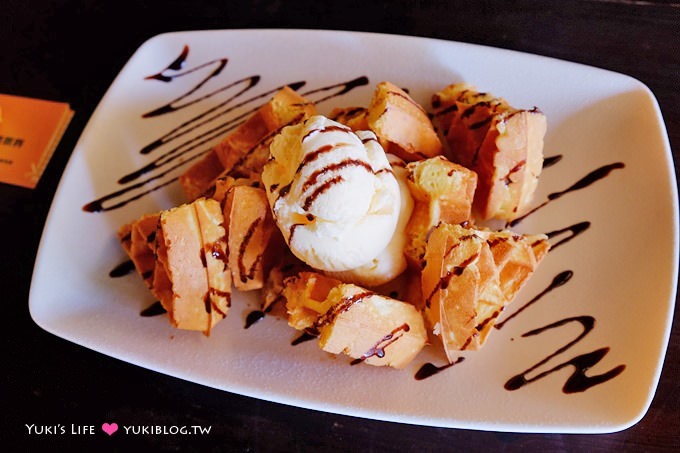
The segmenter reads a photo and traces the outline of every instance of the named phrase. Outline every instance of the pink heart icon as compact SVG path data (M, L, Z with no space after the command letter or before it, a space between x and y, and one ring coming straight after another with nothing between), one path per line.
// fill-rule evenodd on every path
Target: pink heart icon
M116 423L110 423L112 424L107 423L103 423L102 428L102 430L110 436L114 434L118 429L118 424Z

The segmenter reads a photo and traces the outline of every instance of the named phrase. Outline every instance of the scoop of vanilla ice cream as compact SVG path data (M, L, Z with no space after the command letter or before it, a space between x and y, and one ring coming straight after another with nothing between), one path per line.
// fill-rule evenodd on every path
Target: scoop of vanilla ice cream
M270 159L264 166L262 179L275 220L291 250L298 258L315 268L325 271L341 271L356 268L372 261L390 242L396 227L400 211L400 189L383 149L371 131L356 132L319 114L301 123L284 128L273 140L270 147Z
M400 188L400 196L401 200L399 217L395 231L388 245L371 261L357 268L339 272L325 272L330 276L349 283L353 283L357 285L371 287L380 285L392 280L401 274L407 267L407 262L404 252L407 239L406 228L414 207L414 201L407 184L406 179L408 174L405 161L392 154L386 154Z

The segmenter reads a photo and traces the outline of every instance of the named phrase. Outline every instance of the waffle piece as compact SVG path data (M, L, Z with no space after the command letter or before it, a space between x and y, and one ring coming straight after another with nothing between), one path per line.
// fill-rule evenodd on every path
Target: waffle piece
M153 285L153 276L155 264L156 234L159 218L159 214L148 214L135 221L121 227L118 233L118 236L122 246L134 264L136 270L150 289Z
M509 230L497 231L487 231L481 230L476 233L486 239L492 253L499 275L501 289L507 301L512 301L516 295L536 269L538 265L548 252L550 247L547 236L543 234L529 235L519 235Z
M156 260L153 273L152 284L150 290L152 294L161 304L168 314L171 324L175 325L172 315L173 305L172 307L173 295L172 282L170 279L168 268L168 256L163 229L159 227L156 233L156 247L155 256Z
M485 240L470 231L456 225L440 224L432 231L428 240L425 257L426 264L422 272L422 291L425 305L424 316L433 333L441 338L449 361L455 360L454 356L459 350L476 349L480 346L480 331L476 328L488 319L482 315L500 309L505 303L500 287L499 278L490 249Z
M211 186L214 180L220 176L223 172L224 168L213 148L205 157L191 166L182 174L178 178L184 194L187 200L193 200L203 195Z
M219 176L214 182L209 190L205 194L206 198L211 198L219 202L224 205L227 194L230 189L235 186L249 186L254 188L258 188L262 185L258 177L257 179L245 178L235 178L231 176Z
M160 213L147 214L134 221L122 226L118 232L118 237L123 248L134 265L137 272L151 292L160 302L169 301L172 294L171 284L164 266L158 262L158 247L159 239L162 243L162 233L159 229ZM167 312L169 307L164 306Z
M132 259L131 255L132 239L131 241L132 234L132 230L136 221L135 221L122 225L117 232L118 240L128 256Z
M263 288L264 280L265 249L270 248L270 236L275 229L264 191L249 184L251 180L227 177L219 180L214 193L219 199L201 198L158 214L147 215L122 227L118 233L121 243L154 296L159 300L169 315L171 323L180 329L199 330L208 335L215 324L225 317L230 306L232 286L243 291Z
M315 106L290 88L286 87L274 95L270 102L264 105L249 121L259 122L266 132L263 136L256 140L257 135L244 131L245 137L236 137L236 141L225 139L216 151L225 168L224 174L248 177L254 179L258 179L269 156L269 146L274 136L278 134L283 127L302 121L317 113ZM257 126L252 128L258 130Z
M226 232L223 225L224 221L220 204L212 200L198 199L193 204L198 221L201 234L202 248L202 262L207 272L208 293L204 298L205 308L210 317L209 327L213 326L226 315L231 303L232 277L227 268L227 245Z
M235 185L226 192L223 213L228 225L227 229L228 245L228 267L232 273L234 288L244 291L262 288L264 283L263 268L263 259L274 225L264 189L243 185Z
M331 301L327 299L332 288L342 284L342 281L311 271L303 271L284 280L281 294L285 300L288 317L288 324L298 330L314 330L317 319L331 307Z
M262 106L243 123L228 135L201 160L192 166L178 178L188 199L192 200L204 194L218 177L225 175L237 177L252 177L259 178L262 168L268 157L268 142L281 128L310 116L316 112L314 105L288 87L284 87L275 94L270 101Z
M408 186L415 201L414 210L406 228L407 240L404 252L412 265L419 269L425 252L425 243L428 232L436 225L441 222L455 224L470 221L474 194L477 183L477 177L475 173L462 166L449 161L444 156L437 156L426 160L412 162L406 165Z
M368 126L375 133L386 152L394 154L407 161L419 160L441 154L442 144L425 110L404 91L390 82L382 82L377 85L368 109Z
M369 130L368 119L368 109L364 107L348 107L344 108L334 108L327 117L334 121L336 121L349 127L354 131L365 130Z
M261 309L266 312L275 311L285 315L285 299L283 295L284 283L286 279L302 272L311 270L308 266L293 255L287 247L281 235L275 230L268 249L265 254L265 280L261 295Z
M376 366L390 366L396 368L402 368L412 361L426 343L427 335L422 316L413 305L374 293L356 285L348 284L312 272L302 272L298 276L287 279L283 294L287 301L287 306L290 317L289 322L293 327L305 329L319 334L319 345L324 351L336 354L344 353L355 359L353 363L363 362Z
M511 302L519 290L534 271L549 248L545 235L521 236L508 231L495 232L442 223L434 228L428 238L425 257L426 264L422 272L422 289L425 319L434 334L440 337L449 360L453 361L458 350L478 350L484 343L497 318L507 304Z
M157 238L157 264L154 279L154 292L168 312L172 324L178 328L201 331L208 336L213 326L225 316L229 305L230 279L222 258L225 254L223 221L218 201L202 198L187 204L161 212Z
M543 141L547 126L546 118L538 109L524 110L511 107L506 100L476 91L470 84L452 84L433 96L434 119L435 123L444 136L453 160L478 173L479 180L474 202L475 213L482 219L496 218L510 220L518 217L527 210L535 191L542 168L543 156Z

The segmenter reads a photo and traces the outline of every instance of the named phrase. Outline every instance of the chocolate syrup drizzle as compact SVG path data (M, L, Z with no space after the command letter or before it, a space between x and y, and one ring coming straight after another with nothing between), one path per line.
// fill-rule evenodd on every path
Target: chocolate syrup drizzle
M239 247L237 262L239 271L239 277L242 283L245 283L249 280L253 280L257 265L262 258L260 254L248 270L246 269L245 256L248 246L256 230L263 220L262 218L258 217L250 224Z
M524 371L510 378L504 386L506 390L516 390L528 384L543 378L569 365L573 366L575 370L566 382L562 389L564 393L571 393L582 392L593 386L607 381L619 375L627 367L621 364L602 374L591 376L586 375L587 371L601 360L609 351L610 347L604 347L586 354L579 355L533 377L527 377L528 374L545 364L553 358L569 349L589 333L594 327L596 319L591 316L577 316L563 319L543 327L532 330L523 334L522 337L527 337L537 335L545 331L574 322L580 323L584 331L567 344Z
M161 315L167 313L166 309L162 305L160 301L157 301L145 309L140 312L140 316L145 317L151 317Z
M291 343L292 346L296 346L305 342L313 340L317 338L318 338L318 334L312 332L304 331L301 335L294 339Z
M625 164L621 162L614 163L602 166L592 171L572 185L561 191L552 193L547 196L547 200L537 206L522 216L512 221L507 225L511 226L515 226L523 220L550 203L550 202L558 199L571 192L585 188L609 175L614 169L621 169L625 167Z
M545 169L553 166L559 162L562 158L563 157L560 153L556 155L550 156L544 158L542 167Z
M372 347L359 358L354 360L349 364L354 365L358 364L374 356L380 358L385 357L385 349L399 339L403 334L403 332L407 332L410 330L410 326L406 323L394 329L382 338Z
M421 366L415 375L415 380L423 380L430 377L455 365L465 360L465 357L459 357L453 362L449 363L439 366L437 366L431 363L426 363Z
M265 315L264 311L258 310L253 310L247 315L246 320L244 327L246 329L250 328L253 325L264 318L266 316Z
M294 81L245 98L261 81L261 75L254 75L230 82L204 94L200 93L207 83L221 75L228 66L228 58L218 58L182 71L189 54L189 47L185 45L179 56L163 70L147 77L146 80L170 83L177 79L197 72L205 75L187 91L171 101L142 115L145 120L172 113L211 99L220 94L233 91L226 99L202 111L168 131L139 150L140 154L145 155L172 146L143 166L119 178L118 183L125 186L86 204L81 208L87 212L103 212L120 208L175 182L178 176L178 171L185 168L187 164L203 156L211 150L215 141L240 125L274 94L286 85L297 91L306 85L307 81ZM368 77L362 76L351 80L309 90L303 94L313 103L318 104L343 95L357 88L368 84ZM237 114L236 109L247 109ZM149 172L154 174L143 179ZM190 133L198 133L189 137Z
M165 71L172 70L177 71L183 68L189 53L189 49L188 45L184 45L180 55L163 70L158 73L148 76L144 79L154 79L165 82L169 82L172 81L172 77L164 75Z
M117 278L122 277L131 273L135 271L134 263L130 259L122 262L116 266L108 273L111 278Z
M215 141L240 125L283 85L246 97L261 81L261 75L254 75L230 82L207 93L201 94L207 83L223 74L229 63L228 58L218 58L184 70L190 51L186 44L178 57L160 72L147 76L146 80L170 83L178 78L201 72L202 78L187 91L168 103L155 108L142 115L144 119L167 115L208 100L222 93L233 92L225 100L202 111L168 131L139 150L141 155L158 154L154 159L136 170L119 178L118 183L125 186L85 205L82 209L87 212L102 212L120 208L176 181L178 170L209 152ZM570 323L582 324L583 332L567 344L526 370L510 378L505 385L506 390L515 390L568 366L574 366L574 371L562 388L565 393L582 392L595 385L608 381L623 372L625 365L620 365L604 373L593 376L586 375L587 370L598 363L609 351L609 347L603 347L586 354L576 356L532 377L528 375L566 351L586 336L595 327L595 319L590 316L577 316L563 319L525 333L521 337L530 337ZM523 216L507 224L513 227L549 203L571 192L585 188L609 175L613 170L625 168L621 161L597 168L564 190L549 194L545 201ZM316 104L338 97L370 82L365 75L351 80L300 93ZM553 290L566 284L573 276L572 270L565 270L555 276L551 284L504 320L493 327L499 329ZM551 246L551 251L567 243L586 231L592 225L588 220L546 233L549 239L565 236ZM354 360L352 364L359 363L371 356L384 356L384 348L400 337L399 332L409 330L405 324L387 335L359 359ZM423 380L462 362L466 358L460 357L453 362L440 366L426 362L415 374L415 380ZM361 293L349 298L319 320L317 328L372 293ZM125 260L110 271L110 278L122 277L134 271L134 263ZM166 313L159 301L141 312L140 316L154 316ZM247 329L266 315L263 311L254 310L248 314L245 325ZM317 338L318 334L316 330L304 332L290 344L295 345ZM559 154L544 158L543 169L549 168L560 162L563 156ZM297 91L306 85L306 80L285 84ZM278 196L284 196L291 187L281 187ZM471 108L463 114L472 115L475 109ZM158 155L162 148L170 147ZM356 165L348 162L343 165Z
M587 221L583 221L570 226L549 232L545 233L549 239L559 236L567 232L571 234L566 237L551 245L550 251L554 251L557 247L566 243L583 233L591 226L591 222Z
M550 285L537 295L522 306L511 315L506 318L501 322L494 324L495 329L500 329L509 321L518 315L530 306L534 304L544 296L553 290L566 284L573 276L573 271L567 270L556 275L553 279Z

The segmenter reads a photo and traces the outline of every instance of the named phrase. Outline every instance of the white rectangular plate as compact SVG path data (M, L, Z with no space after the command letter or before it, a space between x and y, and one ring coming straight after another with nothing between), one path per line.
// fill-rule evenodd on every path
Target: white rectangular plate
M498 49L420 38L348 32L277 30L228 30L171 33L154 37L139 48L108 90L81 136L61 182L47 221L37 258L30 295L30 312L36 323L49 332L112 357L187 380L244 395L317 410L413 424L502 431L595 433L621 430L637 422L646 411L655 392L669 336L677 282L678 248L678 212L675 179L667 136L656 100L643 84L627 76L562 61ZM281 85L293 84L326 114L335 106L367 106L377 82L388 80L408 90L413 98L429 109L431 94L451 83L464 81L508 100L513 107L539 107L548 117L545 156L562 158L544 170L535 199L537 207L551 194L562 193L516 226L518 232L552 232L578 225L584 227L553 250L499 320L508 322L494 331L482 351L460 353L466 360L424 380L414 378L424 363L444 364L443 354L431 345L405 370L350 365L350 358L325 354L312 342L291 346L298 334L282 319L269 316L246 330L245 316L258 307L256 294L235 296L229 316L209 336L173 329L164 316L142 317L139 313L154 302L137 274L112 279L108 273L126 258L115 235L120 226L142 215L183 203L176 177ZM564 392L565 382L581 367L589 377L602 375L602 380L576 379L581 391ZM513 390L505 389L508 381L540 363L524 376L532 382ZM566 284L546 291L557 275L572 275ZM87 212L83 207L104 197L100 212ZM136 171L139 177L121 185L117 180ZM535 336L522 334L556 323ZM553 245L574 233L553 235ZM166 105L158 116L143 116ZM597 350L602 356L585 363Z

